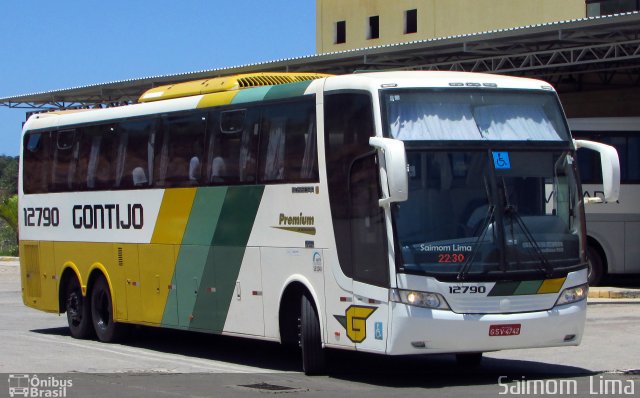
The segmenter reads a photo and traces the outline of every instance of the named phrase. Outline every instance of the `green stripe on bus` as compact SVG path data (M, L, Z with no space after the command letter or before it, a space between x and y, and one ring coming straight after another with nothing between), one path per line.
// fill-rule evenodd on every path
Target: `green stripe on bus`
M538 280L534 281L521 281L518 287L513 294L516 295L530 295L537 294L538 290L542 284L544 280Z
M169 295L165 307L162 323L166 325L185 327L189 326L192 313L201 284L202 275L206 266L210 247L227 192L227 187L204 187L198 188L194 198L186 228L181 244L172 281L172 286L178 288L172 290Z
M241 89L233 99L231 103L234 104L251 102L262 101L272 87L273 86L262 86L264 87L259 87L248 89L242 90Z
M513 295L517 288L520 282L516 281L501 281L497 282L487 296L508 296Z
M222 331L225 322L248 241L264 190L264 186L245 186L243 187L229 187L222 208L204 267L196 301L193 308L190 328L199 330Z
M294 83L274 86L270 89L266 95L265 94L264 100L268 100L285 98L304 95L306 90L311 83L311 81L304 81L302 82Z
M223 208L213 239L213 246L229 246L244 247L248 241L262 196L264 190L264 186L246 186L242 187L229 187L226 196Z
M197 300L201 295L202 277L209 257L210 247L203 245L183 245L180 249L176 266L175 277L177 291L178 325L184 328L188 328L194 313L194 309ZM165 309L165 314L168 306Z
M211 245L215 231L223 206L227 192L227 187L204 187L198 189L194 201L187 226L182 243L184 245Z

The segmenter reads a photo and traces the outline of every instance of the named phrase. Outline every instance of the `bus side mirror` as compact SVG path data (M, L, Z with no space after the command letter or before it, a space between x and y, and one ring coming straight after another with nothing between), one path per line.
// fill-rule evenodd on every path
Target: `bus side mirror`
M385 206L393 202L399 202L406 201L408 197L408 179L406 155L404 142L399 140L379 137L370 137L369 144L374 147L382 154L379 158L384 159L384 163L381 169L381 174L383 198L379 200L380 206Z
M618 200L620 191L620 166L618 154L614 147L604 144L586 140L573 140L577 149L584 148L596 151L600 154L603 181L604 202L614 202ZM584 203L600 203L603 201L599 198L592 198Z

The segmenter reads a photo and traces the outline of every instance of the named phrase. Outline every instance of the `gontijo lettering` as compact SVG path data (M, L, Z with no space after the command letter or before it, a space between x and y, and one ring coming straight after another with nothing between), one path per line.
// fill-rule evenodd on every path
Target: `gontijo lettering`
M72 213L74 229L142 229L144 225L144 213L142 204L137 203L135 204L128 204L122 207L118 204L74 205Z

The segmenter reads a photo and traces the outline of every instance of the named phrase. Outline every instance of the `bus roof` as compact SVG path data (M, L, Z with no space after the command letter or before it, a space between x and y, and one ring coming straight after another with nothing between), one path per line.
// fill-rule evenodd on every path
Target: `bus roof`
M544 81L500 75L459 72L419 71L397 71L393 72L377 72L334 76L317 73L260 73L202 80L158 87L144 93L140 98L140 103L110 108L84 109L33 114L24 125L24 131L77 125L87 123L101 122L139 116L258 101L293 97L312 92L316 89L315 82L322 78L327 78L323 86L326 91L349 89L358 89L373 91L384 88L425 87L473 87L540 90L554 91L552 87Z
M380 88L431 87L437 88L456 87L479 87L513 89L522 89L554 91L553 87L548 83L541 80L501 75L463 72L435 71L395 71L391 72L377 72L335 76L328 79L324 90L344 89L347 84L351 88L360 88L370 90L376 90Z
M67 110L34 114L27 120L22 131L57 128L87 123L106 122L125 118L227 105L259 101L294 97L313 92L313 81L331 75L303 73L266 73L260 74L241 75L223 78L202 80L160 87L147 91L143 96L151 97L139 103L107 108Z

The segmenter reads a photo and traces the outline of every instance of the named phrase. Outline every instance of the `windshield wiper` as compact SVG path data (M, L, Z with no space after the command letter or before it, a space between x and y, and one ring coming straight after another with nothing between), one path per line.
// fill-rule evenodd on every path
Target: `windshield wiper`
M479 231L480 234L474 243L471 255L467 257L465 262L458 273L457 278L460 282L464 280L469 272L479 248L481 242L483 241L489 226L494 220L496 206L495 195L492 194L493 190L491 189L486 175L483 176L485 191L489 205L487 210L487 214L483 222ZM491 187L495 187L494 179L493 177Z
M457 280L462 281L465 279L473 263L475 257L478 251L480 246L480 242L482 242L493 220L495 211L495 206L492 205L488 207L487 215L482 224L481 232L473 244L473 250L470 256L466 260L464 264L461 268L457 276Z
M511 222L511 236L512 240L516 246L516 255L517 253L517 245L513 231L513 219L519 225L526 238L532 246L536 255L537 255L541 263L535 263L541 271L546 272L546 276L549 277L553 273L553 269L544 255L535 238L526 225L524 221L518 212L515 206L510 203L509 197L509 193L507 189L507 185L503 177L500 182L504 195L504 204L505 202L504 214L510 218Z
M517 211L515 206L508 204L505 208L505 214L515 221L520 227L526 238L532 246L534 250L540 261L540 263L536 263L538 267L541 271L545 272L547 277L551 276L553 272L553 268L548 261L544 255L537 242L535 238L526 225L524 221ZM513 237L513 231L512 233L512 239Z

